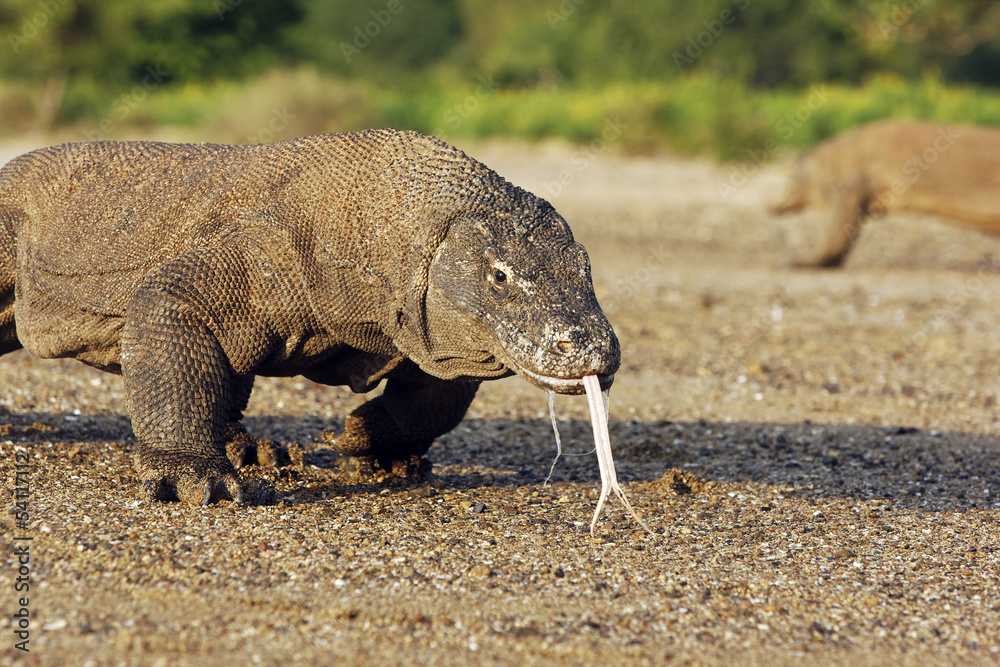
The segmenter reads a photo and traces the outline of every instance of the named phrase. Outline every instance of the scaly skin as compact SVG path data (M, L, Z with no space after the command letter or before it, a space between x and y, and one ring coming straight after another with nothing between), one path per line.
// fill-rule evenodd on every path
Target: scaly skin
M409 132L381 130L303 138L264 146L177 145L146 142L108 142L62 145L25 154L0 169L0 354L23 347L40 357L70 357L123 376L128 407L139 446L135 464L146 495L157 500L270 502L274 493L265 483L239 479L232 461L242 462L248 436L239 424L256 375L298 376L364 393L386 379L385 393L350 414L338 445L345 454L373 459L383 466L424 454L434 440L461 421L481 381L519 373L534 384L565 393L582 393L582 376L597 373L609 385L619 364L619 344L594 295L586 253L549 203L511 185L488 168L438 140Z

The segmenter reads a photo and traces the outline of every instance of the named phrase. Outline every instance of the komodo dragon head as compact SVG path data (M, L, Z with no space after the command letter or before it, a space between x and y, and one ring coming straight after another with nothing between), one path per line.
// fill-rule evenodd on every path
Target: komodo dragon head
M483 212L462 214L453 221L430 266L427 299L428 313L433 313L432 332L444 333L454 353L466 359L490 356L540 388L566 394L583 394L582 377L596 373L603 389L609 387L620 362L620 345L594 294L588 257L584 247L575 241L566 222L548 203L522 192L533 201L528 210L532 220L511 221L508 215Z

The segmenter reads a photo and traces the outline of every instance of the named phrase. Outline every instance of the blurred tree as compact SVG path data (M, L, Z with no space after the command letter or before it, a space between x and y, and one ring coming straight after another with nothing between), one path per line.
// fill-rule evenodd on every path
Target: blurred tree
M905 54L904 58L888 64L906 75L912 76L929 67L939 68L948 80L1000 86L1000 4L993 0L954 0L931 3L913 1L890 4L883 0L875 13L878 36L894 45L898 53Z
M4 57L0 61L0 77L48 82L45 90L61 91L63 81L80 96L86 91L98 97L129 84L170 81L186 81L249 75L291 54L284 41L284 28L302 18L298 3L279 0L164 0L142 3L131 0L0 0L0 34L3 40ZM58 100L48 105L59 107Z
M301 58L314 62L323 70L370 79L404 81L415 71L433 66L449 53L464 36L461 16L454 0L304 0L304 19L291 34L291 40Z
M918 77L930 66L958 79L992 85L1000 78L1000 4L993 0L820 0L806 3L795 0L703 0L697 4L681 0L659 0L640 4L623 0L554 0L542 4L518 0L499 4L484 0L459 0L471 39L458 50L467 67L490 71L506 85L524 86L547 85L556 82L581 85L603 85L619 81L668 79L690 71L709 72L760 87L806 86L819 81L859 82L876 71L896 71L908 77Z

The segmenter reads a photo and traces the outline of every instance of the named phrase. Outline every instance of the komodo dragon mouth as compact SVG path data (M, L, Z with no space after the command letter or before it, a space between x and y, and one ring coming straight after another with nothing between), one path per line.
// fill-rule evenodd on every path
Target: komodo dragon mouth
M553 391L560 394L578 395L586 392L583 377L575 378L565 378L542 375L528 370L508 359L507 365L511 366L512 370L543 390ZM612 385L615 377L613 373L602 375L598 373L597 377L602 391L609 389Z

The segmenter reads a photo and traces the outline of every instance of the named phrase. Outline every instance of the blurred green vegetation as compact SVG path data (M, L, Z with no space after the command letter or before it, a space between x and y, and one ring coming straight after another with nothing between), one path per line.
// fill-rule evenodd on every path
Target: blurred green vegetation
M630 149L706 152L729 159L807 145L862 122L892 116L1000 126L1000 4L990 0L821 0L805 3L794 0L652 0L643 4L621 0L511 0L501 3L472 0L169 0L140 4L130 0L0 0L0 135L58 131L83 139L113 138L168 125L205 140L252 143L311 133L388 126L415 129L453 140L494 136L559 137L578 142L610 140Z

